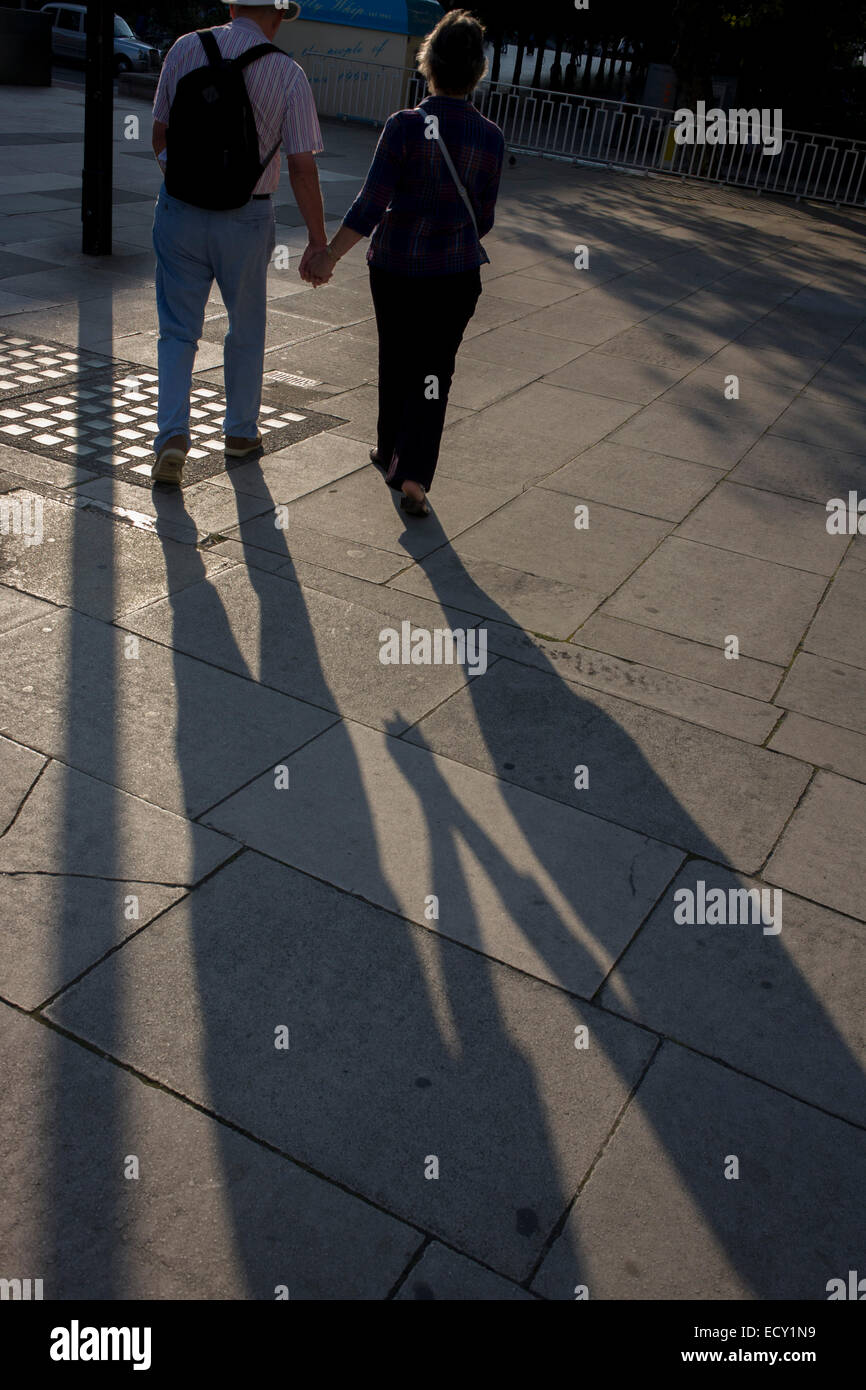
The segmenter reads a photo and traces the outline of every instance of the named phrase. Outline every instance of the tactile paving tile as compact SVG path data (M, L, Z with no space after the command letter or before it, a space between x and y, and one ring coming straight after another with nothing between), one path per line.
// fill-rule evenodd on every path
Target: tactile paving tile
M137 368L132 373L96 376L55 389L0 403L0 450L4 441L17 448L44 455L149 488L156 430L158 377L154 371ZM214 386L194 383L191 395L191 446L184 471L184 485L195 483L245 461L225 458L222 428L226 405L224 394ZM345 422L342 418L280 406L273 390L264 389L259 424L265 454Z
M53 385L58 388L65 383L108 370L117 370L118 360L97 353L44 339L33 339L12 333L0 332L0 401L30 394Z

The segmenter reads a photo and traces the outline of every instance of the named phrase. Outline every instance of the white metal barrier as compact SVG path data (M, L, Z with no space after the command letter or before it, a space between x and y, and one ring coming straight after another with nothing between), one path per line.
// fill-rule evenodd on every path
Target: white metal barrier
M753 189L860 207L866 206L866 142L814 133L783 130L779 152L771 155L760 143L708 144L675 144L671 111L617 100L527 88L514 89L484 81L472 98L480 111L501 126L509 149L616 166L650 170ZM392 111L417 104L427 91L422 77L410 70L314 53L301 59L321 115L382 125Z

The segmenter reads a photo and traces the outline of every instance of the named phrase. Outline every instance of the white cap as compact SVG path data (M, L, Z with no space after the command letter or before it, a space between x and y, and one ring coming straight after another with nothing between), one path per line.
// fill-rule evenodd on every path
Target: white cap
M301 10L301 6L293 0L274 0L274 7L282 12L283 21L291 21L297 19ZM227 4L234 4L241 7L246 6L253 6L268 2L268 0L222 0Z

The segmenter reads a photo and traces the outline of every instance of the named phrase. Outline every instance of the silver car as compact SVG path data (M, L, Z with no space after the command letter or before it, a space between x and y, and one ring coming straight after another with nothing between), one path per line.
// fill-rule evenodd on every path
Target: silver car
M86 54L86 6L67 4L58 0L42 7L42 12L52 16L52 53L55 58L70 58L84 61ZM155 47L139 39L125 20L118 15L114 15L114 64L116 73L157 70L161 63L161 55Z

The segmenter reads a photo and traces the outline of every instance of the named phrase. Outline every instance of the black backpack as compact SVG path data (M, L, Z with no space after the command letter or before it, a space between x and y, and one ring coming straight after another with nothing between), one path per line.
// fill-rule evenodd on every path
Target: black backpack
M236 58L224 59L211 30L197 31L209 62L180 78L172 104L167 134L166 189L171 196L206 210L226 210L241 207L250 201L253 189L279 147L280 141L262 163L255 118L243 74L247 65L266 54L283 51L268 42L255 45Z

